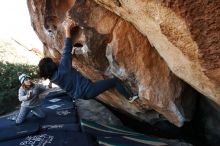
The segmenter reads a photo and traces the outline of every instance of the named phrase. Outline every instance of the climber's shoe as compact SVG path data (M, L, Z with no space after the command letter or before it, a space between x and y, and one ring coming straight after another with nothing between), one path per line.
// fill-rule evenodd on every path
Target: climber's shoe
M135 95L129 98L129 102L131 103L139 98L139 96L137 95Z

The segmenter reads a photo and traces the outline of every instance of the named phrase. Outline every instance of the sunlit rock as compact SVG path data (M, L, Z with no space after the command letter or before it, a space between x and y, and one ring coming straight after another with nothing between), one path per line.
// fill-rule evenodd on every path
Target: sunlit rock
M62 23L68 13L76 24L72 31L72 40L73 44L80 44L86 51L82 54L77 54L73 56L73 66L83 73L86 76L92 80L104 79L114 76L120 78L133 94L139 94L140 99L131 104L122 96L114 90L110 90L100 95L98 98L107 104L122 111L126 112L141 120L152 123L164 117L172 123L178 126L182 126L185 120L191 120L190 111L185 109L193 109L194 101L186 106L182 106L183 101L187 99L192 100L195 94L185 94L191 90L182 80L190 84L191 86L217 103L220 104L219 85L219 43L220 31L218 23L219 19L219 5L218 1L213 1L201 3L196 1L147 1L131 0L133 1L117 0L64 0L29 0L28 5L33 26L37 34L44 45L45 55L51 57L58 62L62 52L64 36L64 31L62 27ZM206 6L211 8L206 9Z

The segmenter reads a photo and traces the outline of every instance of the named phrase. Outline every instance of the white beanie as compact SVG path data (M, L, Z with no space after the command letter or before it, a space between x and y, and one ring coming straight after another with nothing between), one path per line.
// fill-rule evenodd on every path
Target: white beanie
M23 73L23 74L20 75L19 78L20 83L22 84L26 78L30 78L31 77L27 75Z

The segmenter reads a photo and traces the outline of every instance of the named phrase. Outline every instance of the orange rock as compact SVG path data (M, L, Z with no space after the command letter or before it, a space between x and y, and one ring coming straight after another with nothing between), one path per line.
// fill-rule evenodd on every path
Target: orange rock
M73 60L73 66L83 73L84 75L93 80L108 78L113 75L118 77L130 88L133 93L138 93L141 99L131 104L123 97L114 90L110 90L100 95L98 98L113 107L126 112L139 119L144 120L150 123L155 119L159 119L161 114L172 123L178 126L182 126L188 114L183 112L181 105L176 102L188 98L194 98L194 94L187 95L191 97L184 97L183 91L187 92L184 87L188 86L181 80L184 80L200 92L209 97L218 103L220 103L218 80L218 49L219 39L214 38L214 44L210 43L208 38L199 38L201 30L204 34L209 27L197 29L198 24L188 15L187 11L194 13L192 9L183 3L183 8L181 2L170 3L163 1L142 1L136 0L119 2L110 0L95 0L97 3L91 0L86 1L82 0L78 1L70 0L64 2L49 0L45 1L41 0L30 0L28 6L33 26L44 46L45 50L45 55L53 58L54 60L59 61L63 46L64 32L61 24L65 18L67 12L76 24L72 31L72 38L73 44L77 43L88 48L86 55L74 55ZM194 7L199 8L198 2L193 2ZM218 33L212 33L210 28L211 37ZM208 15L201 18L207 19ZM210 44L205 47L206 42ZM215 65L212 65L212 60Z

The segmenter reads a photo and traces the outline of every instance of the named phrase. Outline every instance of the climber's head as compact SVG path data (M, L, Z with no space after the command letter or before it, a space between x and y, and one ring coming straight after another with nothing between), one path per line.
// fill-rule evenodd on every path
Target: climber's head
M42 59L41 59L38 65L39 70L38 74L39 72L39 76L44 78L45 79L51 79L51 78L53 74L57 69L57 65L51 58L47 57L46 57Z

